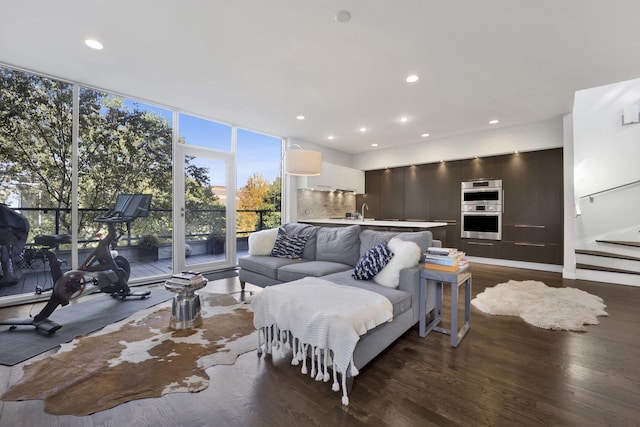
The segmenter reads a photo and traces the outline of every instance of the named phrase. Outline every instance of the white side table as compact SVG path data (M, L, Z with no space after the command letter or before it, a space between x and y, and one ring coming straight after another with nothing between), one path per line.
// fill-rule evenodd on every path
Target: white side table
M419 290L420 306L420 317L419 332L421 337L424 337L433 330L440 333L446 334L451 336L451 346L456 348L470 328L470 307L472 280L471 270L469 266L466 269L458 273L452 273L435 270L426 269L422 269L420 273L420 286ZM426 292L427 280L431 280L437 282L436 295L436 314L434 319L426 326ZM443 283L451 283L451 315L450 329L445 329L440 326L442 319ZM458 306L458 289L463 284L465 288L465 305L464 324L460 330L458 330L457 308Z

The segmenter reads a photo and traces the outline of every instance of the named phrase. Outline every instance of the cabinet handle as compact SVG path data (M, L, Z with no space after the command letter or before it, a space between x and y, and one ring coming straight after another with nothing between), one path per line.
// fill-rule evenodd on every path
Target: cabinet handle
M517 228L532 228L543 229L547 227L544 225L538 225L520 224L515 224L514 227Z
M523 246L540 247L545 247L545 244L541 244L522 242L515 242L515 245L519 246Z
M447 220L441 219L437 219L433 221L436 222L444 222L449 223L456 224L457 220Z
M472 241L466 243L469 243L467 244L474 245L491 246L495 245L492 243L474 242L470 242Z

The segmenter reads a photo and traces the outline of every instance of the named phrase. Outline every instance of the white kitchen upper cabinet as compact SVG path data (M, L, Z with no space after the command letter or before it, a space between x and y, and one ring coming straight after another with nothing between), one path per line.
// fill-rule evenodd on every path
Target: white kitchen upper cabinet
M298 188L304 188L323 191L329 191L340 190L354 192L358 194L364 193L365 185L365 173L361 170L323 162L322 167L321 174L317 176L299 177Z

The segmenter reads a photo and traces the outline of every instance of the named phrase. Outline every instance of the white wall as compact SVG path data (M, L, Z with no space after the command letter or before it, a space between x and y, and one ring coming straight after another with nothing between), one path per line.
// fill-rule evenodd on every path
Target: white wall
M640 168L637 163L640 158L640 124L622 126L622 112L626 106L640 104L640 78L627 81L589 89L576 92L573 111L574 121L574 138L575 196L579 198L586 195L640 179Z
M362 170L371 170L415 164L433 163L442 160L455 160L512 153L517 150L523 152L563 147L563 118L559 117L554 119L466 134L448 138L430 140L426 139L422 142L385 149L378 149L354 155L353 167Z
M576 211L574 201L574 176L573 153L574 140L573 135L573 114L569 114L564 117L563 123L564 133L563 162L564 202L564 215L563 228L564 232L563 241L563 277L571 279L576 279L576 265L574 231Z
M639 241L638 231L640 227L640 184L597 195L590 200L587 195L640 180L640 124L622 126L622 112L626 106L640 103L640 79L627 81L576 92L573 116L574 141L573 150L575 202L581 214L575 218L574 241L577 248L595 248L595 239L628 240Z

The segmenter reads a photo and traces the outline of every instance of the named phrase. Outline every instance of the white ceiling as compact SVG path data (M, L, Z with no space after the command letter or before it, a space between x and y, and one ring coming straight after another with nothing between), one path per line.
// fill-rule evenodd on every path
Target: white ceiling
M574 91L640 77L640 0L315 0L187 0L24 0L3 2L0 20L0 62L40 72L184 110L199 115L278 136L292 137L351 153L369 151L373 142L381 148L417 142L426 131L435 139L490 128L489 119L499 118L501 127L548 119L571 111ZM90 36L104 43L103 51L90 50L82 41ZM339 10L348 10L353 18L346 24L333 19ZM419 83L406 84L405 77L413 72L421 76ZM294 118L300 113L308 117L302 122ZM410 119L406 124L398 121L404 114ZM358 132L362 125L370 129L366 134Z

